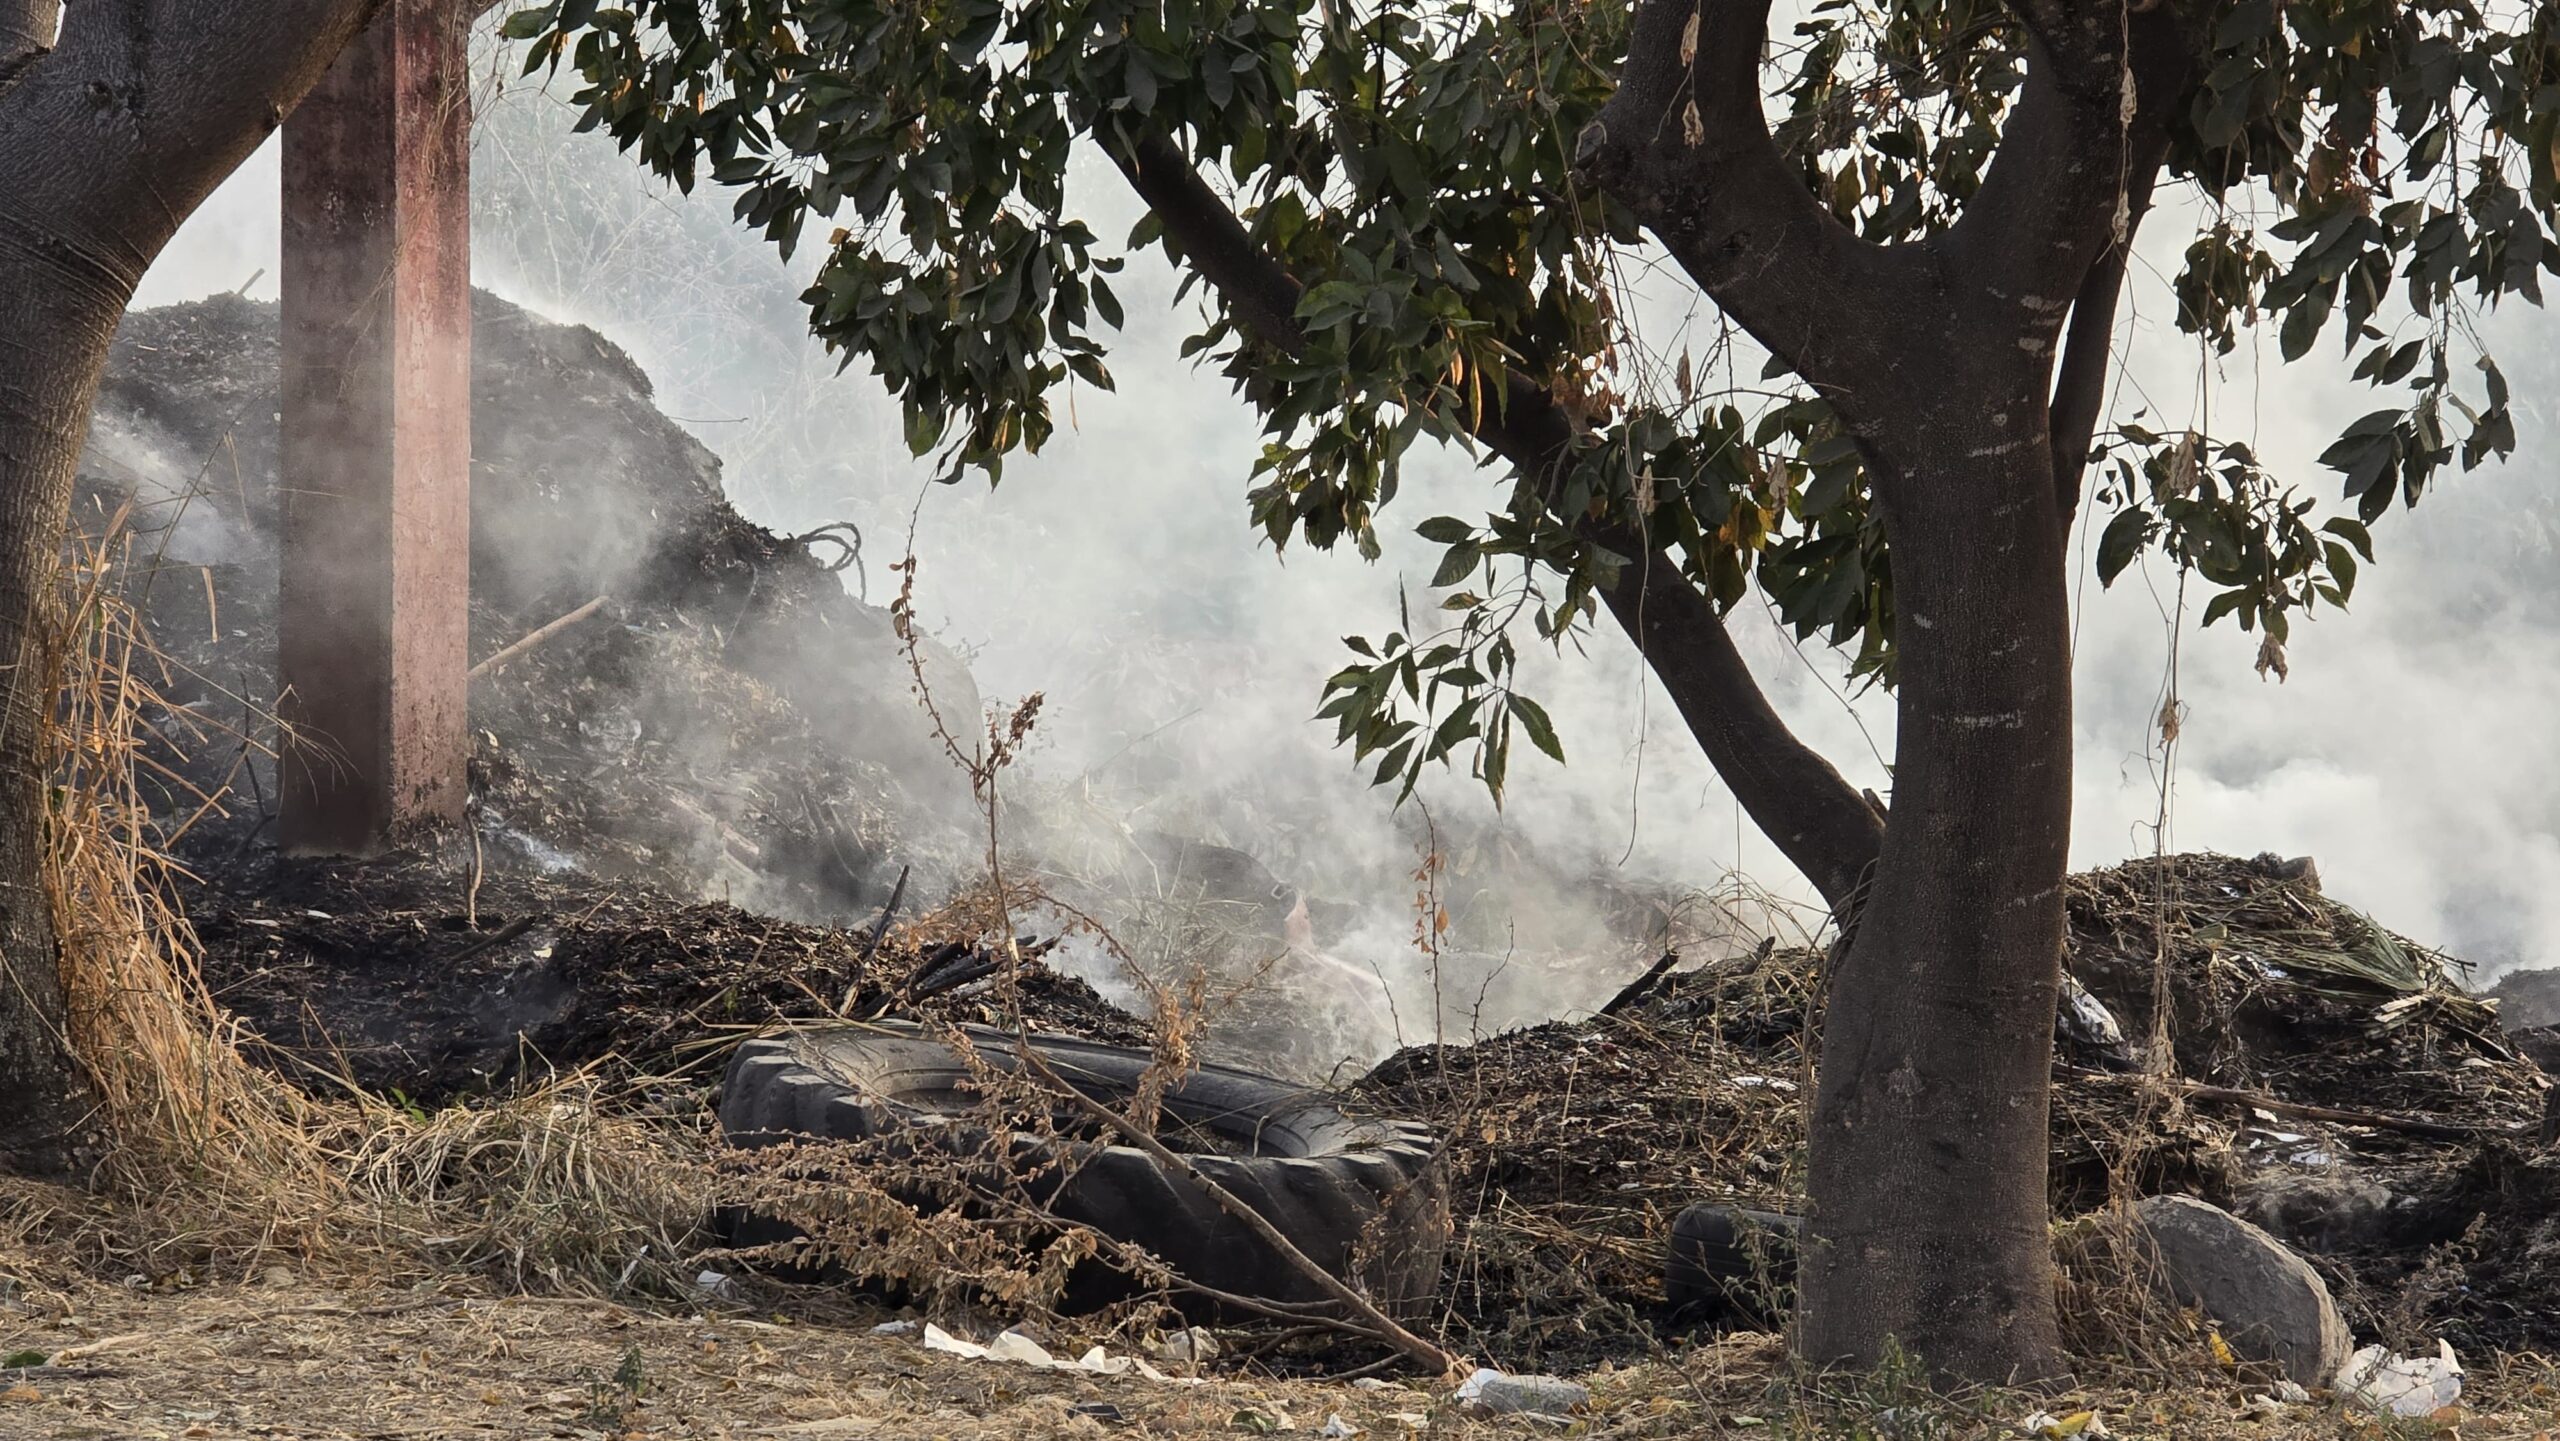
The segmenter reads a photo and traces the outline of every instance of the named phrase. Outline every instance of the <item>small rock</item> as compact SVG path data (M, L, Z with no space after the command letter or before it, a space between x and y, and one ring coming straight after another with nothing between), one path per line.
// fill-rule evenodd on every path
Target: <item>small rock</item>
M2379 1184L2342 1177L2274 1173L2251 1180L2235 1203L2235 1214L2289 1246L2322 1254L2386 1243L2392 1222L2393 1193Z
M1487 1413L1563 1417L1588 1406L1590 1399L1589 1388L1561 1378L1539 1375L1515 1376L1489 1368L1479 1368L1456 1390L1457 1401Z
M2261 1229L2203 1201L2181 1196L2154 1196L2139 1202L2135 1212L2172 1294L2216 1320L2237 1356L2275 1363L2292 1381L2309 1386L2326 1385L2350 1356L2352 1339L2324 1282L2310 1266Z

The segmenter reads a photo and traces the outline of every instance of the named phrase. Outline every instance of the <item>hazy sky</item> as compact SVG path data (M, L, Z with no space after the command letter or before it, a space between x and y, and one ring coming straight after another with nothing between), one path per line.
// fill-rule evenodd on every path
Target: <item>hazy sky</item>
M1243 494L1259 434L1223 380L1174 359L1184 327L1160 272L1121 288L1133 323L1112 359L1119 394L1080 392L1061 438L1041 457L1008 463L1004 486L924 487L884 398L860 365L840 379L804 335L794 279L752 240L727 230L725 196L670 197L538 94L512 94L492 104L479 144L480 282L540 311L597 325L655 376L663 404L728 460L732 493L752 516L784 528L852 518L869 536L873 598L916 510L924 613L973 663L989 697L1046 690L1053 722L1037 765L1053 784L1099 769L1121 804L1235 830L1263 825L1267 859L1368 867L1392 891L1409 866L1373 795L1308 720L1346 633L1390 629L1400 580L1420 591L1437 555L1408 531L1432 513L1480 514L1498 491L1454 454L1436 458L1390 512L1385 561L1291 551L1283 565L1247 526ZM2174 639L2185 722L2173 793L2173 847L2316 855L2331 892L2403 931L2495 967L2550 963L2560 944L2560 765L2546 736L2560 700L2560 626L2547 589L2556 485L2543 391L2554 322L2521 308L2492 327L2519 401L2520 453L2378 526L2381 563L2365 570L2353 613L2297 627L2285 685L2254 674L2255 638L2193 625L2205 597L2191 592L2179 624L2173 578L2157 565L2102 594L2090 576L2079 614L2075 867L2147 852L2160 795L2153 742ZM1573 760L1563 771L1530 754L1517 761L1510 819L1551 849L1706 885L1734 866L1766 884L1803 890L1738 815L1614 630L1600 630L1579 655L1537 667ZM2327 362L2260 376L2246 347L2200 382L2195 345L2168 325L2165 286L2152 274L2135 295L2127 397L2172 430L2209 405L2218 435L2252 438L2276 469L2331 500L2336 482L2310 461L2344 422L2384 403ZM190 223L142 288L145 306L235 288L263 269L252 294L275 294L277 170L270 145ZM1839 659L1818 648L1800 656L1748 614L1738 622L1761 677L1793 721L1859 783L1882 787L1891 705L1838 698ZM1104 173L1078 194L1106 238L1134 214ZM2154 217L2145 253L2162 265L2185 244L2174 209ZM1425 791L1450 811L1481 810L1461 775Z

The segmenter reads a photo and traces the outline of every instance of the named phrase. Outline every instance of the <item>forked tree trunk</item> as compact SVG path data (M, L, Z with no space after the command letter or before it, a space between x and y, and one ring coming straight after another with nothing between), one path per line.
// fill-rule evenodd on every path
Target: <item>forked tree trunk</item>
M0 1169L55 1174L76 1166L91 1144L91 1092L66 1041L62 977L43 879L46 813L41 727L50 704L39 654L42 617L64 533L74 477L109 343L144 272L186 216L270 133L371 15L378 0L88 0L68 11L51 51L31 54L9 37L52 38L52 5L0 0L0 170L0 664L9 667L0 689Z
M1829 982L1811 1141L1811 1222L1802 1275L1801 1349L1808 1359L1876 1364L1893 1344L1971 1380L2045 1380L2063 1373L2047 1215L2048 1082L2064 927L2072 730L2065 557L2038 391L2021 385L2018 397L1989 396L1950 413L2016 418L2008 436L1984 422L1977 437L1935 438L1907 473L1880 477L1897 501L1886 516L1896 559L1900 693L1893 815L1857 931Z

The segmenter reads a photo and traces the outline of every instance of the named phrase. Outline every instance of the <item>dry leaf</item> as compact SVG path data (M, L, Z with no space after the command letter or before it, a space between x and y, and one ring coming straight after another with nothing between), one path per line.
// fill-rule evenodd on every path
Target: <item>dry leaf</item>
M1694 99L1685 104L1683 114L1683 132L1686 143L1693 148L1703 146L1705 134L1702 116Z
M2255 667L2262 679L2271 671L2281 684L2290 676L2284 645L2272 635L2266 635L2262 640Z
M1699 9L1695 7L1685 23L1680 46L1680 61L1684 68L1694 66L1698 48L1702 16Z

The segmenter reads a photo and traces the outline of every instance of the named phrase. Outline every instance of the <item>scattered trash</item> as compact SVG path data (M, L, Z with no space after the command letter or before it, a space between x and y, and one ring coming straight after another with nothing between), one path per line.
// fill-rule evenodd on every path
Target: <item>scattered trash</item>
M1795 1082L1781 1078L1754 1074L1745 1074L1732 1077L1732 1084L1738 1088L1751 1089L1767 1089L1783 1093L1793 1093L1799 1088Z
M919 1324L913 1320L902 1319L882 1323L871 1328L871 1334L878 1336L891 1337L905 1336L915 1334L919 1328Z
M2114 1013L2074 977L2065 973L2057 1013L2057 1030L2064 1039L2107 1059L2130 1060L2132 1053L2121 1025Z
M698 1274L694 1283L696 1291L713 1299L730 1302L737 1302L745 1299L744 1289L736 1279L717 1270L705 1269Z
M1329 1441L1343 1441L1362 1434L1363 1429L1346 1421L1339 1413L1329 1414L1325 1424L1316 1433Z
M1083 1402L1070 1407L1070 1415L1086 1417L1101 1423L1113 1425L1124 1425L1128 1423L1127 1415L1117 1406L1106 1402Z
M2112 1436L2102 1417L2096 1410L2081 1410L2058 1417L2040 1409L2017 1424L2023 1435L2050 1441L2063 1441L2074 1437L2097 1438Z
M1194 1364L1215 1358L1223 1349L1211 1333L1199 1327L1188 1327L1183 1330L1149 1339L1146 1349L1157 1358L1187 1364Z
M1454 1398L1461 1403L1492 1414L1566 1416L1587 1406L1590 1400L1589 1388L1561 1378L1539 1375L1513 1376L1491 1368L1479 1368L1458 1388Z
M2461 1395L2462 1368L2450 1343L2440 1339L2435 1357L2409 1358L2390 1352L2382 1345L2370 1345L2357 1350L2337 1376L2336 1389L2357 1401L2401 1417L2423 1417L2455 1404Z
M1353 1386L1357 1389L1372 1391L1401 1390L1406 1389L1394 1383L1376 1377L1364 1376L1353 1379Z
M1061 1359L1018 1329L1010 1329L983 1345L951 1334L928 1322L922 1328L922 1345L929 1350L968 1359L1005 1361L1042 1370L1075 1372L1108 1376L1135 1374L1152 1381L1180 1385L1205 1384L1198 1378L1169 1376L1142 1358L1110 1355L1104 1348L1095 1345L1074 1361Z

